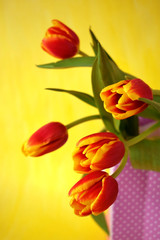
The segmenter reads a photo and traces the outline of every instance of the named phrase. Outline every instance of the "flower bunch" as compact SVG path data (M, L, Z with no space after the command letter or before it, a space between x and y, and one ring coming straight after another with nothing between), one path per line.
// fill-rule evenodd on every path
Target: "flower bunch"
M76 172L82 174L86 174L69 190L70 204L76 215L82 216L86 216L91 214L96 215L101 214L115 202L118 192L118 185L116 178L121 172L126 164L129 152L132 165L135 168L147 169L156 171L160 171L159 155L149 159L146 166L146 160L147 156L144 156L140 153L148 149L152 155L153 151L158 151L154 138L151 142L146 142L145 138L156 129L160 126L160 92L157 90L153 90L142 80L130 74L126 73L120 69L99 42L91 29L90 32L92 40L93 56L89 56L80 49L80 40L76 33L64 24L57 20L52 20L53 26L48 29L41 43L42 49L54 57L61 59L60 61L41 65L37 67L48 69L58 69L72 67L81 67L83 66L92 68L91 83L92 84L93 96L83 92L52 88L47 89L54 91L66 92L78 98L93 107L97 108L99 114L90 116L84 117L66 125L58 122L51 122L42 127L33 134L23 145L22 150L25 155L37 157L55 150L61 147L68 140L68 130L72 127L84 122L95 119L100 119L104 125L104 130L84 137L78 141L73 152L73 167ZM155 120L157 122L142 133L139 133L139 117ZM111 175L107 174L112 166L117 166L116 170ZM99 219L96 220L99 225Z

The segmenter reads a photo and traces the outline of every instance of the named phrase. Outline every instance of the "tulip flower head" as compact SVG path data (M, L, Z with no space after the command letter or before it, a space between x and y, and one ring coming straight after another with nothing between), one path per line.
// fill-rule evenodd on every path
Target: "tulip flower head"
M105 172L101 171L95 171L85 176L72 187L69 192L69 196L71 197L70 204L73 209L74 207L74 211L76 215L82 216L86 216L91 214L96 215L97 215L104 211L112 205L116 199L118 192L118 184L116 180L110 176Z
M79 141L76 146L75 150L73 153L74 166L74 170L80 173L88 173L97 170L101 170L112 167L119 163L124 155L125 149L123 142L120 141L118 137L114 134L110 132L102 132L100 133L96 133L85 137L80 140Z
M62 124L58 122L50 122L39 129L30 137L28 141L27 141L23 144L22 149L23 153L27 156L30 156L37 157L53 151L61 147L67 141L68 137L68 135L66 127Z
M77 35L69 28L64 24L61 22L57 20L52 20L53 26L48 29L45 36L42 41L41 46L43 50L44 50L51 55L58 58L63 59L70 58L77 54L79 50L79 39Z
M114 84L108 86L103 89L100 94L102 101L104 101L104 107L107 112L112 113L113 117L117 119L125 119L141 112L149 105L139 100L139 98L146 98L152 100L153 98L152 91L150 87L144 82L140 79L133 79L131 80L123 80Z

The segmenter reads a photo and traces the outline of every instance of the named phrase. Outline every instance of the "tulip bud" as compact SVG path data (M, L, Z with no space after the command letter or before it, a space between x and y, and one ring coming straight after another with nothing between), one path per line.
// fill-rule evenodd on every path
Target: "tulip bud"
M74 211L76 215L82 216L86 216L90 214L97 215L104 211L112 205L116 199L118 192L118 184L116 180L110 176L105 172L101 171L95 171L83 177L80 181L79 181L71 188L69 192L69 196L71 197L70 204L73 209L74 207Z
M30 156L37 157L53 151L61 147L67 141L68 137L68 135L66 127L62 124L58 122L50 122L39 129L30 137L28 141L27 141L23 144L22 149L23 153L27 156Z
M42 41L41 46L43 50L44 50L51 55L58 58L63 59L70 58L77 54L79 50L79 39L77 35L69 28L64 24L61 22L57 20L52 20L53 26L48 29L45 36Z
M120 162L123 156L124 156L125 148L123 142L120 141L118 137L114 134L110 132L100 132L102 133L97 133L87 136L83 138L77 143L75 151L73 153L74 166L74 170L78 172L79 173L88 173L92 171L99 170L101 170L112 167Z
M141 112L149 105L139 100L139 98L144 98L152 100L153 98L152 91L151 89L146 83L139 79L133 79L131 80L123 80L114 84L108 86L103 89L100 94L102 101L104 101L104 107L107 112L112 113L113 117L117 119L125 119Z

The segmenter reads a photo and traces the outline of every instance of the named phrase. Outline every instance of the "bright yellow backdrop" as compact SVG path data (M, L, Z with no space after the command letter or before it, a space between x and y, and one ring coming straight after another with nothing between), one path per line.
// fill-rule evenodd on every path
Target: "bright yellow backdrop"
M78 126L70 130L69 140L65 146L57 151L39 158L25 158L21 152L21 145L33 132L43 125L51 121L60 121L65 124L84 116L97 113L95 109L66 94L54 93L43 89L47 87L56 87L83 91L91 93L90 77L91 69L87 68L60 70L49 70L39 69L34 65L55 60L40 49L40 43L46 30L51 24L51 19L58 19L70 26L79 35L81 42L81 49L91 55L89 30L90 25L105 48L122 69L143 79L154 88L160 88L159 78L160 74L159 60L160 52L160 17L159 13L160 5L160 0L73 0L11 0L0 0L0 36L1 41L0 60L0 83L1 113L0 122L1 132L0 143L1 147L0 156L0 240L72 240L105 239L105 235L90 217L79 218L73 214L73 210L69 207L67 193L71 186L81 177L72 170L73 165L71 155L77 140L85 135L101 130L101 124L98 120Z

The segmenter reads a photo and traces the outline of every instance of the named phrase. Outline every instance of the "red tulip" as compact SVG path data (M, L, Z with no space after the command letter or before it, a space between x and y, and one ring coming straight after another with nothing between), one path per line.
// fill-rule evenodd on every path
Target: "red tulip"
M110 132L104 132L100 133L97 133L87 136L83 138L77 143L75 151L73 153L74 166L74 170L80 173L88 173L92 171L98 170L102 170L108 168L109 168L119 163L124 155L125 150L123 142L120 141L118 137L114 134Z
M108 86L103 89L100 94L102 101L104 101L104 107L106 111L112 113L113 117L117 119L125 119L141 112L149 105L139 100L139 98L146 98L152 100L153 98L152 91L151 89L146 83L139 79L133 79L131 80L123 80L117 83Z
M48 29L45 36L42 41L41 46L43 50L44 50L51 55L58 58L63 59L70 58L77 54L79 50L79 39L77 35L69 28L64 24L61 22L57 20L52 20L53 26Z
M28 141L27 141L23 144L22 149L23 153L27 156L32 156L37 157L53 151L59 148L67 141L68 137L68 135L66 127L62 124L58 122L50 122L39 129L30 137Z
M95 171L83 177L80 181L79 181L71 188L69 192L69 196L71 197L70 204L73 209L74 207L74 211L76 215L82 216L86 216L90 214L98 215L99 214L104 211L112 205L116 199L118 192L118 184L116 180L110 176L105 172L101 171Z

